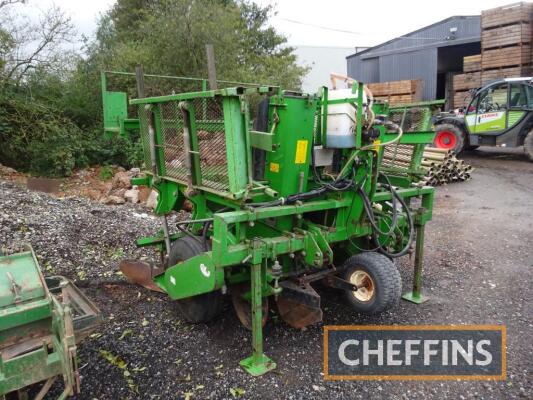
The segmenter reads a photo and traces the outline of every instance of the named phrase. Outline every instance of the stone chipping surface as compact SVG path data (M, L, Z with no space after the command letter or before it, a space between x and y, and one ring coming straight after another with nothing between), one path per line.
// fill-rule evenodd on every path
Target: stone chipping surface
M144 207L131 204L108 206L80 198L58 199L46 194L29 191L15 183L0 181L0 244L10 252L20 250L25 242L32 244L45 275L62 274L73 280L102 310L105 321L93 335L80 344L78 353L82 379L80 399L296 399L500 399L533 398L532 372L533 277L533 166L519 152L483 150L465 156L476 169L472 181L438 188L433 221L427 225L424 286L431 300L421 305L401 302L396 309L378 316L366 316L355 313L345 304L341 293L321 287L324 323L304 330L295 330L284 324L272 310L265 332L265 352L279 364L276 372L257 378L248 377L238 366L238 362L250 354L251 335L239 323L228 300L221 316L208 324L190 325L180 320L171 302L164 296L127 283L117 270L118 261L124 258L154 259L154 252L136 248L134 239L155 233L160 223ZM506 324L508 340L506 381L323 381L322 328L325 324ZM405 257L397 262L406 292L411 285L412 261ZM48 399L55 398L62 388L57 383Z

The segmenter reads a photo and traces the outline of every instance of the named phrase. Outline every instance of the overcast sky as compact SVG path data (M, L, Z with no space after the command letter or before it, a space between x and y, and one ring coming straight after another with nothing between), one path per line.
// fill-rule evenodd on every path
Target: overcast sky
M479 15L481 10L511 3L513 0L449 0L437 2L432 0L374 1L336 0L254 0L261 5L274 5L278 13L270 22L277 30L287 36L291 45L307 45L349 47L364 46L372 46L454 15ZM111 0L29 0L29 5L20 8L20 11L33 16L37 15L39 9L43 10L54 4L66 11L71 17L80 34L90 35L94 33L98 15L108 10L115 1ZM338 32L322 28L336 29L347 32Z

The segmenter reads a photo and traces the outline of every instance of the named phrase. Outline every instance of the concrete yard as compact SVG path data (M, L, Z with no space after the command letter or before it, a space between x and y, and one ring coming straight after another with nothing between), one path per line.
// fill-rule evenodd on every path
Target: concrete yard
M103 311L106 322L79 347L82 384L81 399L168 399L181 398L204 399L234 398L253 399L471 399L533 398L532 368L533 279L533 166L519 150L483 149L460 157L475 167L472 181L437 188L434 218L427 226L424 283L429 302L417 305L402 301L396 309L379 316L363 316L352 312L339 292L319 288L323 296L324 324L502 324L507 326L507 381L323 381L322 324L300 331L288 327L272 312L266 329L265 352L279 364L276 372L254 379L240 370L238 361L249 355L251 335L239 323L228 300L223 316L208 324L190 325L179 320L171 303L166 297L129 284L115 270L120 258L151 256L134 247L134 239L157 229L158 222L146 214L146 209L134 205L108 206L78 198L59 199L26 189L11 182L0 181L0 242L15 250L23 241L32 243L46 274L62 274L74 280ZM405 257L399 261L405 292L411 288L412 261ZM127 362L125 369L108 360L110 353Z

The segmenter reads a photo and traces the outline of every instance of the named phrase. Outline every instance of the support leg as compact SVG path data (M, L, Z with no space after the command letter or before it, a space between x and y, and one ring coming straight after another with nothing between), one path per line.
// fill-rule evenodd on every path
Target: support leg
M419 209L415 218L416 235L415 260L413 282L413 290L407 293L402 296L403 299L417 304L421 304L429 299L421 294L422 282L423 261L424 241L424 237L425 223L421 219L424 209Z
M266 356L263 352L262 319L262 283L261 264L255 264L251 266L251 296L252 318L252 337L253 351L252 356L241 361L240 364L248 373L254 376L258 376L263 374L276 368L276 364Z

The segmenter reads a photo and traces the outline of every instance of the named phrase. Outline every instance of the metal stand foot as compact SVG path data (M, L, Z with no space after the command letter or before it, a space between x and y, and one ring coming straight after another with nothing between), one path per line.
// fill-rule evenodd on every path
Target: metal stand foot
M427 297L422 295L421 291L422 285L423 255L424 245L424 232L425 224L421 220L425 209L421 208L417 210L417 215L415 216L416 236L415 261L413 283L413 291L406 293L402 296L403 299L417 304L420 304L430 299Z
M276 363L269 358L264 354L260 356L260 359L254 359L254 356L249 357L240 361L241 367L252 376L259 376L264 374L276 368Z
M423 294L412 292L406 292L402 297L404 300L409 301L413 303L420 304L425 302L429 300L430 299L426 296L421 295Z
M252 356L245 359L240 362L241 367L247 372L253 376L260 376L276 368L276 364L263 353L262 320L262 287L261 264L255 264L251 266L251 296L252 318L252 335L253 351Z

